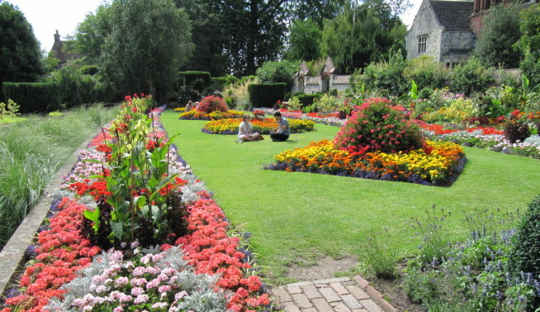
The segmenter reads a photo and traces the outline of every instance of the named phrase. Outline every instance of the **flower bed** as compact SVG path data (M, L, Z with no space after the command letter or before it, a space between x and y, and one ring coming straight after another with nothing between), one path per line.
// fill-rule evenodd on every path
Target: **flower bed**
M204 112L196 110L192 110L190 111L184 112L180 114L179 119L184 120L217 120L231 118L240 118L246 114L240 111L230 110L225 112L217 111L209 113Z
M267 167L267 169L319 173L375 179L402 181L431 185L450 185L463 169L466 159L461 147L455 143L427 141L426 148L413 150L408 153L389 153L375 152L367 153L360 157L351 155L348 151L337 149L332 141L324 140L319 142L314 142L305 147L283 152L274 157L277 162Z
M146 123L141 107L128 99L119 119L113 122L112 127L96 136L62 185L65 196L76 197L67 190L75 191L78 196L89 195L80 199L85 205L74 199L65 197L57 207L61 209L50 218L50 227L39 234L35 259L29 262L19 283L22 294L10 290L3 312L18 311L124 311L131 311L132 307L154 311L211 311L251 311L270 304L269 296L263 293L260 279L253 274L248 256L239 251L240 240L228 236L229 225L222 211L210 197L202 182L197 179L177 154L175 148L170 148L156 118L151 120L152 126ZM120 191L117 185L118 178L110 180L122 166L122 157L131 149L131 158L140 148L145 152L140 155L148 155L161 181L151 177L140 191L131 188L140 186L132 184L128 196L133 196L128 202L136 203L138 212L132 222L144 222L145 206L150 204L154 220L159 220L158 209L165 206L184 207L188 214L177 218L177 223L184 223L189 233L182 237L171 231L158 244L162 251L137 248L138 241L129 241L117 234L129 234L130 223L124 223L124 230L117 233L115 227L107 236L96 239L108 222L118 221L123 210L117 210L115 219L102 218L107 211L99 208L107 202L114 206L116 193ZM109 244L115 247L98 259L91 259L102 249L97 245ZM150 166L139 159L130 160L130 166ZM177 265L165 267L164 258L177 259ZM153 130L139 132L141 125ZM176 243L184 252L172 246L166 242ZM166 168L166 175L159 171L163 163ZM140 201L143 196L148 196L148 201ZM108 259L109 267L103 264L104 259ZM215 285L207 275L214 276ZM141 143L125 144L129 140ZM181 263L183 257L189 264Z
M209 121L201 131L211 134L237 134L239 126L243 119L222 119L220 120ZM266 118L262 120L256 119L251 121L253 128L253 130L262 134L269 134L278 127L278 125L274 118ZM289 123L290 133L299 133L309 131L313 131L315 122L307 120L290 120Z

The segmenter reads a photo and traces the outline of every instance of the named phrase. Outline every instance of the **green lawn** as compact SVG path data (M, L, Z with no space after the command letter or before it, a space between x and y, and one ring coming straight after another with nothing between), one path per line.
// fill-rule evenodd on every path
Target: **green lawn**
M263 170L263 165L272 162L275 154L287 149L304 146L313 140L332 139L339 128L317 124L315 132L292 135L290 142L274 143L266 135L264 141L239 144L235 143L236 136L211 135L202 133L203 121L181 121L177 119L178 113L165 112L162 119L169 135L181 133L175 140L181 154L192 167L194 172L205 182L232 223L252 233L251 243L259 263L272 282L279 282L285 275L287 265L324 254L336 257L342 255L353 254L363 257L362 243L370 232L380 233L387 229L388 233L384 234L388 244L399 249L402 256L411 255L419 245L419 241L410 225L413 217L423 218L432 205L449 209L453 215L448 219L448 238L462 238L467 231L465 215L481 209L511 211L524 208L540 190L540 162L537 160L472 148L465 148L468 162L463 173L451 187L430 187L410 183L379 181L326 175Z

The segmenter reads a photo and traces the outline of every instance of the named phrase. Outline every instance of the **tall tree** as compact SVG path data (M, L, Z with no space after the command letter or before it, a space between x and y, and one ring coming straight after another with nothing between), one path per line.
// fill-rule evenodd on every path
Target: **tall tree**
M98 7L95 13L88 14L85 19L78 27L76 37L76 46L80 53L88 58L90 63L96 63L101 55L105 43L105 39L109 36L113 28L112 9L110 4L105 3Z
M520 40L521 35L520 28L519 7L514 5L509 7L505 7L501 4L490 9L485 19L483 30L476 44L475 54L485 65L492 66L502 65L504 67L514 68L519 66L521 54L518 48L513 46Z
M399 49L404 51L404 37L407 30L398 17L392 13L392 8L382 0L368 0L362 4L346 8L344 12L334 19L325 21L321 45L322 53L333 58L335 64L341 72L351 73L354 69L365 66L371 62L387 57L390 51Z
M349 0L324 0L320 1L306 0L291 0L286 3L292 20L305 20L310 19L319 25L322 30L324 19L332 19L339 15L349 4Z
M320 44L322 36L322 32L318 25L311 19L305 20L296 20L292 26L290 31L289 42L289 47L287 53L287 58L294 60L300 60L309 61L317 59L320 57Z
M265 61L275 59L281 51L285 39L286 27L284 23L287 17L287 11L285 5L286 0L221 0L219 9L222 14L222 26L226 33L226 39L223 49L224 53L227 57L229 70L239 75L254 74L257 68L265 62Z
M182 9L178 9L172 0L117 0L112 3L112 15L113 28L112 33L106 38L101 58L103 62L103 72L105 80L111 88L125 94L132 92L151 92L160 104L167 100L168 91L176 80L177 69L186 61L192 51L191 32L191 26L188 16Z
M42 72L41 60L39 44L35 37L31 26L26 19L24 15L18 8L7 2L0 3L0 84L5 81L13 81L18 82L31 81L35 81Z
M221 23L222 17L219 9L220 5L219 1L207 0L174 0L177 6L184 9L191 19L192 25L192 36L195 49L193 54L189 61L185 64L183 69L200 70L209 71L214 77L226 74L227 59L223 52L223 45L226 40L225 33Z

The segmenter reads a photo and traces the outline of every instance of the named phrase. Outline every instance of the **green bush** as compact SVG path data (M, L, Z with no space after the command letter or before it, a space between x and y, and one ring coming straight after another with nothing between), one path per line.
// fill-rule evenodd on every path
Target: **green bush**
M297 97L301 103L302 105L302 107L310 106L322 96L322 93L317 93L309 94L300 93L295 95L295 97Z
M252 106L257 107L273 107L279 99L281 102L285 97L286 92L287 94L288 87L286 83L263 83L261 84L251 84L248 88L249 92L249 96Z
M407 65L403 72L403 76L410 81L415 81L419 90L423 90L424 88L435 89L443 88L447 83L449 76L448 71L439 63L435 61L432 57L426 56L421 56L408 61Z
M99 71L99 69L97 65L83 65L85 66L81 66L80 70L81 74L86 75L94 75L98 73Z
M228 76L212 77L211 79L211 83L208 89L212 90L216 90L223 91L224 88L235 83L239 81L237 77L230 75L226 75Z
M293 81L295 73L298 71L298 62L289 61L285 61L275 62L272 61L266 62L259 68L258 68L256 73L259 80L263 83L280 83L278 82L286 83L289 89L293 86Z
M520 28L522 35L520 39L520 45L522 53L525 57L523 61L521 62L520 67L523 73L530 81L531 85L535 86L540 85L540 32L538 31L540 27L540 5L531 5L529 8L525 9L520 12Z
M520 225L518 233L515 240L515 244L510 256L510 268L514 269L516 273L524 272L531 273L536 275L540 274L540 195L537 195L529 205L527 210Z
M490 86L494 84L495 80L491 69L484 67L478 59L472 56L468 61L455 67L451 75L451 91L459 93L463 93L469 97L474 92L482 93L487 90Z
M389 60L377 63L371 63L365 68L364 72L360 78L360 82L365 84L366 88L371 91L376 91L385 97L392 96L399 96L406 93L409 87L409 82L403 77L403 73L407 65L405 61L401 55L396 53L396 54L390 56Z
M70 108L84 104L88 104L102 100L102 95L98 88L97 76L85 75L81 73L83 71L75 64L68 64L51 74L51 81L56 84L62 109Z
M57 110L60 106L60 97L56 84L51 82L29 83L5 82L2 85L2 92L5 99L10 99L19 104L21 113L25 114L30 113L42 113Z

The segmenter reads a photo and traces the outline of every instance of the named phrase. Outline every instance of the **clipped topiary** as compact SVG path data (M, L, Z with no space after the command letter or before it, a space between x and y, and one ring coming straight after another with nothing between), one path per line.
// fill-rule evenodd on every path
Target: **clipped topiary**
M537 195L529 205L519 228L519 231L516 237L515 244L510 256L510 267L517 273L523 272L532 273L535 275L540 274L540 195Z
M397 106L393 106L389 100L382 98L372 98L367 100L355 109L351 116L339 132L334 141L335 146L346 151L353 154L360 155L367 152L380 151L388 153L395 153L400 151L407 152L411 150L421 148L424 142L419 128L406 117L403 107Z
M220 97L216 96L207 96L201 100L199 104L196 108L196 110L201 112L210 113L215 111L219 111L224 112L228 111L229 109L224 99Z

